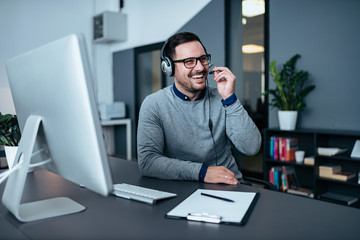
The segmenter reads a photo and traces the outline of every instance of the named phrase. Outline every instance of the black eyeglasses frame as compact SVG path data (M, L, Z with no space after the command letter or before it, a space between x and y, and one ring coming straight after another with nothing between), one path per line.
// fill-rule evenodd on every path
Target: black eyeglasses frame
M173 60L174 64L175 63L183 62L185 67L188 69L190 69L194 68L197 64L198 61L200 61L200 63L204 66L209 65L211 61L211 54L205 54L197 58L194 57L188 58L177 60ZM192 67L187 67L186 64L186 60L196 60L195 63L196 64ZM208 58L207 59L207 64L203 64L200 59L204 57Z

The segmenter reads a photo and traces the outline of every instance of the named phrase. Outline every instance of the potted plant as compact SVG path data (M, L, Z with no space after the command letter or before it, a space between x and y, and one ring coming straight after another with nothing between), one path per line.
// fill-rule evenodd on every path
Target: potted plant
M270 103L269 103L271 107L277 107L279 110L278 114L279 118L280 128L282 130L291 130L295 129L298 112L302 111L306 106L304 101L304 97L314 89L316 85L307 85L309 77L309 73L306 71L296 71L295 66L297 61L300 57L300 55L296 54L282 66L282 69L278 70L276 66L276 61L272 61L270 65L270 72L273 79L276 84L276 88L265 91L264 95L272 95L273 97Z
M4 115L0 113L0 145L3 145L5 149L5 152L9 168L11 168L16 154L21 135L20 129L16 115L6 114Z

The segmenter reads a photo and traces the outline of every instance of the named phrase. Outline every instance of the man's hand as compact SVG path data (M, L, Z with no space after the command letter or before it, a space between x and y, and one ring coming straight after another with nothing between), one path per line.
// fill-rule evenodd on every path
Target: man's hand
M209 166L206 173L205 177L204 182L211 183L222 183L235 185L240 183L239 182L236 177L234 173L230 170L223 166Z
M236 77L228 68L224 67L215 67L213 68L214 74L214 79L217 83L217 88L219 93L222 97L224 100L230 96L235 92L235 85Z

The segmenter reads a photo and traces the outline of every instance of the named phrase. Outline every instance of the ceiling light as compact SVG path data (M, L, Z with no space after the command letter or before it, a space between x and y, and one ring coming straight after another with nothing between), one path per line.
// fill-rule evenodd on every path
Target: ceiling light
M264 47L259 45L251 44L246 44L248 45L243 45L242 47L242 51L244 54L248 54L264 52Z
M265 13L265 4L264 0L243 0L242 5L242 15L246 17L252 17L260 15Z

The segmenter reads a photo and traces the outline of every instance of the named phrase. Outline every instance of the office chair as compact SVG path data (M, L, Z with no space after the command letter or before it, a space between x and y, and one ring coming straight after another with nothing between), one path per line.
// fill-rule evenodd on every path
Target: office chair
M242 180L240 180L240 183L246 185L261 188L277 191L277 190L276 186L269 182L261 179L250 177L243 176Z
M232 153L236 161L238 168L243 174L243 178L238 180L241 182L239 183L246 185L260 188L272 190L278 191L275 185L265 180L258 178L247 176L246 177L246 172L244 175L244 171L242 171L240 162L242 158L242 154L232 145Z

